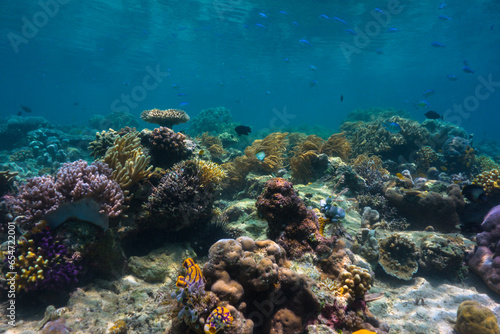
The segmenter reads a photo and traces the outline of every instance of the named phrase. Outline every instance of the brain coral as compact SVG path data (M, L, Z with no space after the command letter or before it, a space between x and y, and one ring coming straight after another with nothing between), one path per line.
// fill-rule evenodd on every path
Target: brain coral
M454 329L460 334L499 334L500 330L494 313L489 309L480 305L477 301L467 300L461 303L457 311L457 320Z

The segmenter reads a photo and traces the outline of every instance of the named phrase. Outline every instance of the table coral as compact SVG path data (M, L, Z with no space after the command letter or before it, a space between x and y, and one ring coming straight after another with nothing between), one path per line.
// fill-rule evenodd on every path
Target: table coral
M379 263L386 273L403 280L410 280L417 271L418 269L418 250L416 245L409 238L396 233L386 238L379 241L379 252L380 254Z
M171 109L161 110L156 108L149 110L144 110L141 114L141 119L146 122L160 125L161 126L165 126L170 128L174 125L178 124L185 123L190 119L188 115L185 111L178 109Z
M500 330L494 313L489 309L479 304L477 301L467 300L461 303L457 311L457 320L454 329L460 334L499 334Z
M468 264L473 271L477 273L481 277L488 287L500 295L500 210L500 204L491 209L485 217L481 225L482 232L476 235L476 239L477 245L473 253L470 253L467 258Z
M331 254L333 243L333 238L327 238L322 236L320 232L318 220L316 216L312 210L307 209L301 198L295 192L292 183L281 178L274 178L266 182L264 190L257 200L256 205L259 214L268 222L269 230L269 237L276 240L286 250L288 255L292 258L300 258L305 252L313 252L320 257L327 257Z

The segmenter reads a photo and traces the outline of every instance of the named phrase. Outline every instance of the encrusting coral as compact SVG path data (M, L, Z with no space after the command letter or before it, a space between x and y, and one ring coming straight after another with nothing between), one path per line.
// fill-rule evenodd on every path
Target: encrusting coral
M416 245L409 238L396 233L386 238L379 241L379 252L380 254L379 263L387 274L403 280L410 280L417 271L418 269L418 250Z
M148 177L153 167L149 163L150 158L143 151L140 141L139 134L136 132L132 132L120 137L116 138L114 145L107 150L103 158L103 160L113 171L111 176L120 186L124 191L127 196L130 189L138 182Z

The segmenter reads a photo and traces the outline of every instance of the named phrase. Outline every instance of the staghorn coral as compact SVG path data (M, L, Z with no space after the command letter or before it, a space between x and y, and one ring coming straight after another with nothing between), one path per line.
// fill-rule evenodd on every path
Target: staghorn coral
M334 134L330 136L328 140L324 144L321 149L321 153L326 154L331 157L340 157L344 162L350 156L351 152L351 143L346 139L345 132L341 132L343 133Z
M176 132L167 127L155 128L153 131L142 131L143 144L149 148L152 157L155 164L167 168L189 156L189 151L187 147L187 140L185 135L179 132Z
M382 156L382 158L389 158L396 159L400 154L405 155L418 149L429 141L430 135L429 131L423 127L416 121L396 116L381 120L375 120L355 126L351 124L347 123L342 124L341 130L345 132L347 138L350 142L352 147L352 153L355 155L365 154L372 155L374 154ZM401 131L397 133L391 133L384 127L391 122L399 123Z
M380 254L379 263L387 274L403 280L410 280L417 271L418 269L418 250L416 245L408 237L395 233L382 240L379 240L379 252Z
M190 118L185 111L178 109L171 109L161 110L156 108L149 110L144 110L141 114L141 119L146 122L156 124L170 128L175 125L188 122Z
M139 134L136 132L130 132L123 136L116 139L112 147L109 148L103 158L103 160L113 171L111 176L120 186L126 195L128 195L129 190L138 182L148 177L153 167L149 163L150 158L143 151L140 141Z
M96 139L89 143L88 149L92 157L96 158L100 158L104 156L107 150L112 147L115 141L120 135L114 130L110 128L108 131L103 130L102 133L96 132Z
M483 172L474 178L473 184L481 185L485 191L489 195L491 195L500 193L500 169L494 169L492 170Z

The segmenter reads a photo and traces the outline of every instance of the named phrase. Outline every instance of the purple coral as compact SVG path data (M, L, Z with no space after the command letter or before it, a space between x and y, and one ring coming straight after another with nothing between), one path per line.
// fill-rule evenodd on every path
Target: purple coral
M100 204L100 212L112 217L116 217L122 212L124 195L118 183L111 179L112 170L101 162L95 162L90 165L85 161L79 160L74 162L64 164L59 170L55 179L51 176L43 176L28 179L20 188L17 196L8 198L8 202L14 214L19 217L17 221L22 227L28 230L48 213L54 211L63 203L77 201L83 198L93 198Z
M150 152L154 162L157 164L165 166L170 166L175 163L188 156L189 152L187 145L186 136L167 127L159 127L148 133L143 138L143 144L150 148Z

